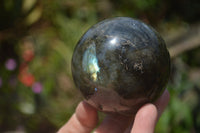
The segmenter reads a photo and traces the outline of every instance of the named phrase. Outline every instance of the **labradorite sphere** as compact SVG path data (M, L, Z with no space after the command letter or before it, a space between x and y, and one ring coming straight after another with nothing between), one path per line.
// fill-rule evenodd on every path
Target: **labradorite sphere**
M90 28L81 38L75 48L72 59L72 73L75 84L80 90L87 102L99 110L104 112L117 113L127 115L135 114L140 107L146 103L153 102L162 94L168 81L170 72L170 57L164 41L158 33L151 27L141 21L126 17L116 17L118 18L107 19L98 23Z

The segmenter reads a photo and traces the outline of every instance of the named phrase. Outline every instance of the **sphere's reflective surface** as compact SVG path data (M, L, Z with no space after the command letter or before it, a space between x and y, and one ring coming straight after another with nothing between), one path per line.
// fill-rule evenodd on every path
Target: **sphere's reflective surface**
M79 41L74 51L72 59L72 74L76 85L80 90L88 103L102 111L107 112L115 112L123 114L133 114L143 105L148 102L152 102L161 95L168 80L170 71L170 57L164 42L160 35L150 27L140 21L125 17L117 17L119 18L107 19L97 24L90 28L82 37Z

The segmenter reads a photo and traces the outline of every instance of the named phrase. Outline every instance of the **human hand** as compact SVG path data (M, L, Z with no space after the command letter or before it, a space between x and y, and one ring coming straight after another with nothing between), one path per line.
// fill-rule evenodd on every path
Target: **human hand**
M94 133L153 133L155 128L155 126L159 118L166 107L169 101L170 96L168 91L166 90L165 90L161 97L153 104L149 103L145 105L140 108L135 116L130 117L119 115L107 115L101 124L96 128L98 121L98 115L97 110L85 102L80 102L78 106L77 107L75 112L67 123L62 127L60 129L57 133L89 133L93 131L94 129Z

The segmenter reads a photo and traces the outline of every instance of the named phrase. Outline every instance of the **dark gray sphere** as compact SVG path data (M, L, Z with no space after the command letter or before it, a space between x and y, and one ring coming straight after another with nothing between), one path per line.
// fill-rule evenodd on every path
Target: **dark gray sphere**
M72 73L75 84L80 90L87 102L101 111L105 112L125 114L126 115L135 114L140 107L146 103L155 101L163 92L168 81L170 73L170 57L164 41L158 33L152 28L140 21L126 17L116 17L118 18L107 19L94 25L81 37L74 51L72 59Z

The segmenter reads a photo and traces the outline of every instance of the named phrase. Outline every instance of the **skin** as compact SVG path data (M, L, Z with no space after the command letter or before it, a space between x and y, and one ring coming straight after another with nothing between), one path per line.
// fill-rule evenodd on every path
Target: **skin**
M66 124L62 126L58 132L59 133L89 133L93 131L95 132L93 133L153 133L157 122L167 105L169 101L170 97L169 93L166 89L161 97L154 103L149 103L141 107L138 111L135 117L130 117L118 115L107 115L99 126L97 128L98 119L98 115L97 110L85 102L84 101L80 102L76 109L75 113L72 116Z

